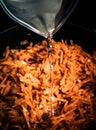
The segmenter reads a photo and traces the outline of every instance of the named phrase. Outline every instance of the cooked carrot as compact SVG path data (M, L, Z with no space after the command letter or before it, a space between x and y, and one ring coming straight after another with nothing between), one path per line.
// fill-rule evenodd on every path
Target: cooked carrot
M96 83L96 52L94 51L92 55L87 52L83 51L83 48L75 44L70 39L70 44L67 44L67 41L61 40L61 42L57 42L52 39L51 41L53 47L50 53L48 46L47 41L44 40L40 43L34 45L31 42L29 46L29 41L25 40L20 42L21 46L28 43L28 47L25 49L18 50L7 47L4 53L4 58L0 60L0 113L2 113L0 119L0 128L8 130L8 129L31 130L35 130L39 129L50 130L62 129L67 130L74 130L78 129L79 130L83 129L84 123L86 124L94 119L96 122L96 111L95 107L96 101L96 87L95 89Z

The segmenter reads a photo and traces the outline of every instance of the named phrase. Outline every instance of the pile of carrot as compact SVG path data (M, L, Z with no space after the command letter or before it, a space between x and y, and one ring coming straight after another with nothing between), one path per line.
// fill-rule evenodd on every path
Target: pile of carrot
M96 125L96 53L94 50L93 54L88 54L90 53L84 51L80 45L74 44L72 40L70 40L70 44L68 44L63 40L57 42L52 39L52 45L53 47L50 53L47 41L43 40L43 41L34 45L30 43L26 49L12 49L8 46L5 51L2 59L0 59L0 130L8 130L12 129L17 130L82 130L86 130L91 122L95 122L94 125Z

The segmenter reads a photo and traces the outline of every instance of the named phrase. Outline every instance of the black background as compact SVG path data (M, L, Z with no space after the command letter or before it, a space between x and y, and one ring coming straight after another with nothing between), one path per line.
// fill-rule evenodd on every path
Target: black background
M77 6L70 16L65 23L65 24L68 23L78 25L84 27L85 27L92 30L96 30L96 7L95 0L79 0L79 2ZM14 21L8 16L7 15L0 6L0 32L1 32L13 26L17 25L19 24Z

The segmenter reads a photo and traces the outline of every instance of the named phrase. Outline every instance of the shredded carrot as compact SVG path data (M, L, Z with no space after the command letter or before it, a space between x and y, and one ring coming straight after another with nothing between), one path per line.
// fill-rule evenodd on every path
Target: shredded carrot
M96 107L95 109L96 103L96 53L94 50L93 54L88 54L90 53L84 51L81 47L75 44L70 39L70 45L65 41L61 40L61 42L57 42L52 39L52 44L53 48L51 53L49 54L47 41L43 40L43 41L39 43L34 45L31 42L26 49L17 50L7 47L4 53L4 58L0 59L0 115L1 113L0 120L0 129L5 130L13 129L24 130L58 130L56 129L63 130L81 130L86 129L89 122L96 121ZM21 46L27 44L27 40L21 42Z

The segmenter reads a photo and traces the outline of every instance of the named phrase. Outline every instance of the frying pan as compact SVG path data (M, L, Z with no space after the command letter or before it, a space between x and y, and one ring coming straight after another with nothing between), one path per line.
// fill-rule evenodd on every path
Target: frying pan
M64 24L60 30L54 35L53 39L56 41L60 41L62 39L69 41L71 39L72 39L74 43L81 46L83 50L89 53L92 53L94 49L96 52L96 46L95 48L96 40L96 32L89 30L85 28L80 27L80 26L69 24ZM4 52L6 47L9 46L11 47L9 48L18 49L23 49L27 47L28 45L29 44L21 46L20 43L20 42L24 40L28 40L30 42L28 43L33 42L35 44L39 44L37 43L41 41L45 38L43 37L42 37L27 29L20 25L18 25L7 29L2 32L1 31L0 38L0 58L4 57L3 56L3 52ZM89 123L86 130L92 130L90 129L95 130L96 128L96 121Z
M96 45L96 32L91 31L85 28L80 27L80 26L70 24L66 23L68 24L64 24L60 30L53 36L53 39L56 41L60 41L62 39L67 39L67 41L71 39L72 41L73 39L74 43L80 45L84 51L91 53L92 53L93 50L96 50L95 43ZM41 41L45 38L43 37L42 37L35 33L27 29L20 25L18 25L7 29L0 33L0 57L1 59L3 55L3 51L4 52L6 47L9 46L10 46L10 48L18 49L22 49L27 48L25 47L29 44L22 46L20 44L20 42L24 40L28 40L29 42L33 42L35 44L39 44L37 43Z

